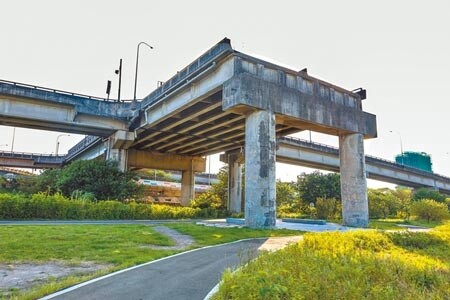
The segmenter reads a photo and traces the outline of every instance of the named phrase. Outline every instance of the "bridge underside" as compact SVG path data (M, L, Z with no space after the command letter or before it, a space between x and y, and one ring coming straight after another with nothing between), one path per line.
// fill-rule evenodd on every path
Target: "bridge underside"
M222 91L218 91L213 94L197 101L190 106L181 111L166 115L164 119L157 120L150 128L140 129L136 141L131 147L141 150L192 156L203 156L241 148L245 145L245 115L234 113L230 111L224 111L222 104ZM303 129L283 124L276 124L276 136L285 136L302 130Z

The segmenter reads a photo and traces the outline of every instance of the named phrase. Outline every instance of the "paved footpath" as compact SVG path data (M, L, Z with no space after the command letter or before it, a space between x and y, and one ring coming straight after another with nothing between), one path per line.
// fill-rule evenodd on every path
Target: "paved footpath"
M105 299L112 300L116 299L139 300L153 299L169 300L203 299L219 281L224 270L228 267L234 268L257 256L259 247L265 243L267 239L254 239L239 242L205 248L187 252L151 263L89 283L73 290L69 288L66 293L50 295L43 299Z

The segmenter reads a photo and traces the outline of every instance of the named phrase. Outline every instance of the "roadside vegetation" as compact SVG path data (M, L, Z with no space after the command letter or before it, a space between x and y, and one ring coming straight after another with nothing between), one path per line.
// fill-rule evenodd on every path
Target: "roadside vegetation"
M305 234L303 241L276 252L264 255L250 262L234 273L230 270L224 273L222 283L218 292L213 299L328 299L450 299L450 224L438 227L429 233L385 233L378 231L360 231L340 233Z
M50 278L29 290L23 291L16 290L0 291L0 298L23 299L35 299L68 286L121 269L156 259L189 249L247 238L294 235L298 235L299 231L281 230L252 230L248 229L207 227L188 223L179 224L175 223L163 224L193 238L194 244L187 249L173 250L156 249L152 247L159 246L174 246L174 241L154 230L152 226L140 225L64 225L54 226L50 225L34 226L23 225L5 226L0 226L0 264L11 265L23 263L44 264L50 262L71 266L76 266L85 262L94 263L104 267L100 270L87 275L77 274L60 279Z

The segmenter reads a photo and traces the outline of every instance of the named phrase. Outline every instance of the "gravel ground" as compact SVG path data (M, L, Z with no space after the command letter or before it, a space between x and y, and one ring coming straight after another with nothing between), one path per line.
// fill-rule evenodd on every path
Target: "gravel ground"
M194 241L190 236L181 234L177 231L164 226L157 226L152 228L159 233L169 237L170 238L174 241L176 245L174 246L166 246L148 245L142 247L144 248L163 250L181 250L185 249L190 246L194 243Z
M6 291L12 289L24 289L43 281L50 277L64 277L73 274L85 274L94 272L109 267L105 265L101 265L90 262L84 262L77 266L68 266L61 263L51 262L52 263L40 264L25 263L11 264L0 264L0 291Z
M76 274L86 274L110 267L109 265L102 265L89 262L83 262L79 265L75 266L69 266L62 263L54 262L42 264L27 263L7 264L0 264L0 299L8 294L8 291L12 289L25 289L43 282L51 277L58 278ZM172 239L175 243L175 246L168 246L146 245L142 247L151 249L166 250L182 250L192 245L194 241L190 236L184 235L172 229L162 226L158 226L154 227L154 230L161 234L165 235Z

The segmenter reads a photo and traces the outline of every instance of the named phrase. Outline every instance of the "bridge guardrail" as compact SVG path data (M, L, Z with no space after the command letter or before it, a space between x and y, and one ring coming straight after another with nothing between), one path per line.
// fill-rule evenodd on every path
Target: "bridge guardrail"
M111 102L117 102L117 100L115 99L109 99L109 100L105 98L93 96L82 94L65 91L61 90L38 86L11 81L0 79L0 92L7 92L6 90L2 88L2 85L15 86L34 90L50 92L77 97L82 98L93 100ZM126 99L125 100L121 100L121 102L131 102L134 100L130 100Z
M101 140L101 137L93 136L87 136L79 142L74 146L68 150L68 153L65 158L66 161L71 159L75 156L80 153L85 149L94 144L100 140Z
M1 151L0 152L0 157L7 158L13 158L32 159L38 161L36 162L49 163L60 164L64 161L65 157L65 155L52 155L32 153L21 152Z
M206 52L193 62L173 76L159 87L144 98L141 103L142 103L144 107L153 104L160 100L166 93L170 91L179 84L186 80L194 74L201 70L214 60L222 54L233 50L228 39L224 39Z
M396 162L381 158L370 155L365 155L366 161L370 161L380 163L394 167L399 169L406 170L417 173L421 175L432 176L441 179L450 180L450 177L449 177L431 172L429 172L416 168L409 166L396 163ZM313 142L308 141L303 139L292 137L280 137L279 140L285 140L311 148L316 149L330 153L339 154L339 148L319 143Z

